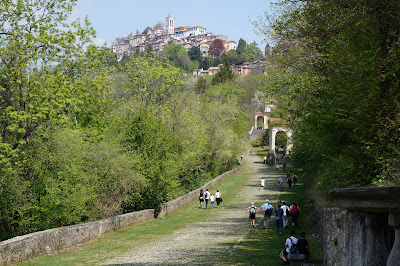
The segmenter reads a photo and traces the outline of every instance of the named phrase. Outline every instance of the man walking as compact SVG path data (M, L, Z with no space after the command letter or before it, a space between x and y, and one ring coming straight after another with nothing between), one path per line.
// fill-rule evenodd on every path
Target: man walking
M264 222L263 229L267 229L268 227L271 215L272 215L273 207L270 203L269 205L269 201L270 200L266 199L264 204L260 207L264 212Z

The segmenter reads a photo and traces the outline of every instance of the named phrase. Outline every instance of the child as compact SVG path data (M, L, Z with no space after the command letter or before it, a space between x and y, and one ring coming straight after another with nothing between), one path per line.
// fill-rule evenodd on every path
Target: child
M210 198L210 206L212 210L214 207L214 202L215 198L214 195L211 195Z

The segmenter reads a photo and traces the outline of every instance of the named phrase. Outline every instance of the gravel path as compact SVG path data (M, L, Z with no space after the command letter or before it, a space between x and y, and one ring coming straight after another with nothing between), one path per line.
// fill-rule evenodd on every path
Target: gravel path
M275 172L267 169L257 155L248 155L243 157L244 166L239 174L250 175L252 176L249 181L235 198L227 204L224 202L220 209L214 213L216 215L203 222L188 224L187 226L171 235L159 238L157 242L153 241L141 246L134 247L126 252L104 262L103 265L128 265L133 264L137 265L178 264L200 264L204 265L216 263L208 260L213 257L227 256L235 249L251 230L249 225L247 208L253 200L258 207L264 202L267 197L271 200L275 200L279 197L279 193L276 189L278 176ZM260 178L264 177L266 185L264 191L260 191ZM262 213L257 214L257 226L262 226ZM203 210L206 211L215 211L213 210Z

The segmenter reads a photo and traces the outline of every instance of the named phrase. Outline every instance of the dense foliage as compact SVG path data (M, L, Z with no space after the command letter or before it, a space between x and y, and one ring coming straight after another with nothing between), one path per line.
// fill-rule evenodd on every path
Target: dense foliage
M295 162L322 189L355 186L387 185L400 184L400 90L399 86L400 74L400 2L395 0L381 1L360 0L354 1L331 0L295 1L283 0L276 5L275 14L270 13L256 23L261 32L267 35L274 43L273 57L274 63L269 70L269 74L265 79L265 87L268 92L278 95L281 106L287 110L293 127L296 131L294 138L294 150Z
M0 6L1 13L0 42L0 129L0 235L2 239L15 235L97 219L125 212L154 207L161 203L179 196L236 165L239 145L246 132L248 119L246 110L241 106L250 97L242 88L232 83L213 86L204 82L199 90L182 75L181 69L177 68L175 58L156 58L150 53L128 57L118 64L107 48L88 45L95 32L86 20L83 26L78 21L66 24L75 0L35 0L30 1L1 1ZM181 54L189 56L173 47L167 52L176 52L177 58Z

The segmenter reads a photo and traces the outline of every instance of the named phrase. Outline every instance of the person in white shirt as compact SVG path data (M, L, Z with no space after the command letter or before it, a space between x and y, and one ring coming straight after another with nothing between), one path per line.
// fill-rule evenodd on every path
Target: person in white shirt
M212 210L214 207L214 203L215 199L214 195L210 195L210 206Z
M289 212L289 208L284 201L283 204L281 207L283 211L283 228L287 228L288 220Z
M261 181L260 191L263 191L264 190L265 182L264 178L262 178Z
M206 208L207 209L209 198L210 200L210 193L207 188L206 191L204 194L205 198Z
M218 189L217 192L216 191L215 196L217 204L217 208L219 208L219 204L220 205L222 201L222 197L220 192L219 191Z
M285 248L280 254L281 259L284 261L284 264L289 264L288 260L287 258L290 253L290 248L291 250L292 245L297 245L298 240L295 236L295 232L296 231L292 230L290 232L290 237L286 239L285 246Z
M283 190L283 179L281 176L278 181L281 189L282 192Z

